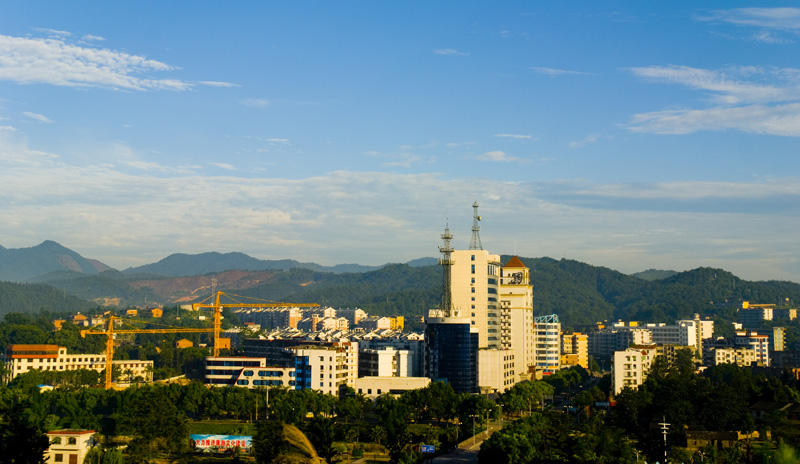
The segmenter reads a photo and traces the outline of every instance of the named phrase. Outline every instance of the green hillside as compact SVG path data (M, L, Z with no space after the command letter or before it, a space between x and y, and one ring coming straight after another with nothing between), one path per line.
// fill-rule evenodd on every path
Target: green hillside
M679 318L691 318L694 313L727 321L736 320L736 310L743 300L762 303L800 302L800 284L776 281L760 282L745 281L721 269L701 268L654 280L646 280L609 269L571 260L544 258L520 258L531 269L535 315L558 314L565 328L618 319L648 322L671 322ZM415 266L392 264L371 272L337 273L300 269L270 272L268 276L252 279L252 287L239 287L234 293L268 300L301 303L315 303L336 308L359 307L374 315L422 316L441 302L442 271L439 265ZM137 289L132 285L139 277L109 271L96 275L63 272L47 275L47 281L61 290L47 286L4 284L7 296L0 299L0 314L15 311L29 312L44 308L51 311L92 306L83 300L93 301L95 306L103 299L119 298L121 306L161 301L149 286ZM195 288L202 290L200 297L210 296L210 287L194 282ZM148 276L150 286L168 278ZM172 286L183 283L169 281Z
M73 312L84 311L96 305L48 285L36 284L21 284L5 282L0 282L0 318L6 314L13 312L26 313L34 313L42 311L57 312Z

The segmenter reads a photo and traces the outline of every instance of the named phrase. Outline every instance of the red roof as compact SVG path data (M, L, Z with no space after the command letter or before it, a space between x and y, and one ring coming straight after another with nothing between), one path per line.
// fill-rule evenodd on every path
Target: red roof
M527 268L517 256L513 256L504 266L504 267L509 268Z

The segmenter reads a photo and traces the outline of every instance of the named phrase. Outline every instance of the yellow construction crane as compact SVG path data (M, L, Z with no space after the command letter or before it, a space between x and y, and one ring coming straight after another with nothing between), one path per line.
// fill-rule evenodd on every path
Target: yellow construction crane
M220 291L199 303L192 304L193 311L202 308L214 308L213 328L188 328L170 327L151 329L114 329L115 321L123 319L110 315L105 322L105 328L100 331L100 325L80 332L82 337L89 335L107 335L105 354L106 358L105 389L113 388L112 375L114 344L114 334L154 334L177 333L214 333L214 340L213 357L219 356L220 343L221 311L225 307L320 307L314 303L299 304L278 302L267 300L261 300L251 303L243 303L238 301L234 303L220 303L220 299L223 295L236 301L233 297L250 298L221 292ZM204 303L213 297L214 303Z

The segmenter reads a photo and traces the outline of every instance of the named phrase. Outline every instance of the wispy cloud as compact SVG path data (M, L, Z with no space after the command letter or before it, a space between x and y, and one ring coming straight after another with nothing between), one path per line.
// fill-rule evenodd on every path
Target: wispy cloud
M475 142L450 142L445 144L446 147L452 149L464 147L471 146L475 145Z
M636 76L659 82L679 84L694 89L707 91L715 103L730 104L789 101L800 98L800 70L791 68L755 67L736 67L714 70L672 65L630 68L631 72Z
M567 75L591 75L592 73L576 71L545 67L530 67L529 69L536 73L552 77Z
M237 87L241 87L241 85L227 82L213 81L200 81L199 84L215 87L221 87L228 88Z
M218 163L214 162L209 164L211 164L211 165L222 169L229 170L235 170L236 168L235 166L227 163Z
M509 134L505 133L503 134L494 134L494 137L508 138L515 139L532 139L532 135L522 134Z
M433 53L441 55L450 55L467 56L471 54L468 52L463 52L456 49L448 48L444 48L446 49L435 49L434 48Z
M113 50L82 46L68 42L70 34L62 31L49 31L55 38L31 38L0 35L0 79L25 84L41 83L60 86L83 87L101 87L122 90L189 90L193 85L176 79L160 79L140 76L155 72L171 71L177 68L161 62L143 57Z
M643 132L661 134L687 134L699 131L714 131L735 130L749 133L782 136L800 137L800 102L777 106L755 105L739 107L722 107L694 110L668 110L637 114L632 117L628 127L632 132Z
M800 70L792 68L754 67L737 67L718 70L710 70L681 66L655 66L643 68L630 68L634 75L657 82L683 85L691 89L705 91L707 100L715 106L707 108L689 108L664 110L635 114L627 126L631 131L667 134L684 134L704 130L736 130L750 133L789 136L800 136Z
M711 15L698 16L697 20L711 22L722 22L739 25L772 29L796 31L800 31L800 8L787 7L769 8L754 8L741 8L725 10L716 10Z
M4 126L0 126L0 130L8 131L12 131L11 132L18 130L15 127L6 125L2 125Z
M573 141L569 143L570 148L580 148L593 143L598 142L599 138L596 134L591 134L582 140L577 141Z
M83 35L82 38L85 41L103 41L107 40L104 37L87 34L88 35Z
M265 108L270 106L270 101L265 99L246 99L239 102L245 106L257 108Z
M45 116L37 113L29 112L25 111L27 112L23 112L24 115L30 118L38 121L44 123L52 123L52 120L51 120Z
M757 42L775 44L792 43L800 29L800 8L788 7L766 8L759 8L755 7L713 11L711 14L698 16L696 20L712 23L725 23L758 30L743 38Z
M504 152L499 150L494 150L475 157L478 159L484 161L494 162L519 163L525 161L517 157L511 156Z

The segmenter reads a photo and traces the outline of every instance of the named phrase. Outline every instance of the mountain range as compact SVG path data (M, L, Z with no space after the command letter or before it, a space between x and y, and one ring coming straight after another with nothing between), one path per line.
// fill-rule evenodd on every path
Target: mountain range
M32 312L39 310L80 310L93 306L160 306L197 302L211 295L213 289L266 300L300 303L312 302L337 308L359 307L371 314L420 316L439 304L442 292L442 271L433 258L425 258L408 263L369 267L350 265L327 267L287 260L265 262L240 253L206 253L195 255L175 254L151 265L119 271L92 260L88 260L54 242L46 242L36 247L24 250L0 250L0 275L11 276L18 282L27 275L27 283L0 283L0 315L13 311ZM566 327L616 319L663 322L691 316L695 313L728 321L734 320L742 301L788 304L800 301L800 284L779 281L757 282L745 281L722 269L700 268L684 272L649 270L631 276L614 270L566 259L519 257L531 271L536 315L557 313ZM24 273L14 274L13 267L25 260ZM348 266L364 271L340 272ZM502 256L503 263L511 256Z

